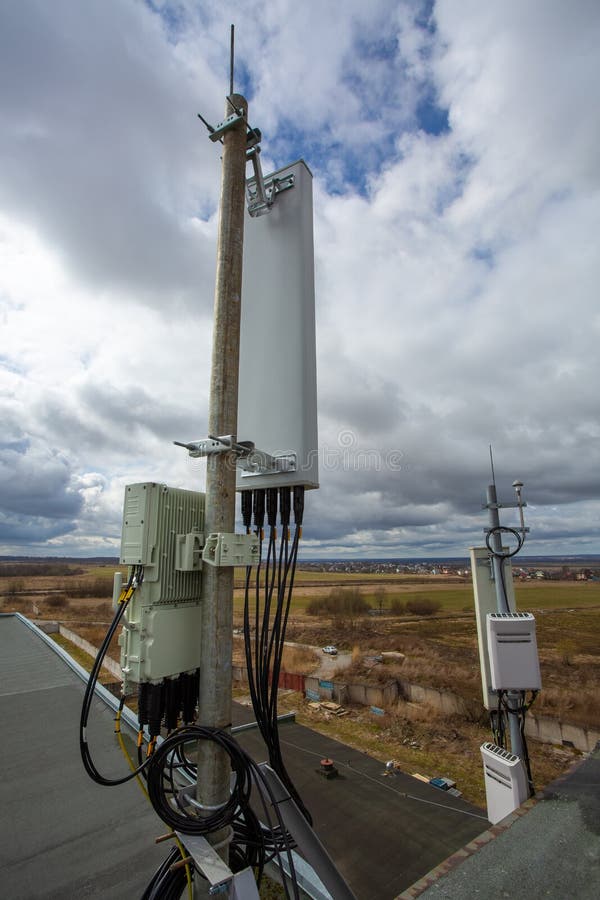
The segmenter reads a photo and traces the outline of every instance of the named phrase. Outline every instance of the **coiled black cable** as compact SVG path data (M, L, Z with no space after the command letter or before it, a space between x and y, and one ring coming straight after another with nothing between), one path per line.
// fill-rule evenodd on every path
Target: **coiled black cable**
M216 728L198 725L188 725L176 729L150 757L147 772L147 783L149 798L158 816L171 828L185 834L204 835L231 828L233 833L230 849L230 863L235 870L249 865L256 869L259 880L267 861L284 853L287 857L287 867L290 872L294 898L299 897L291 852L293 843L286 830L278 808L278 802L258 766L229 733ZM189 778L196 775L197 769L186 753L186 746L202 740L213 741L227 753L235 779L228 799L216 809L210 809L198 803L194 797L195 787ZM265 828L261 825L250 803L253 783L259 786L258 794ZM286 896L290 897L286 886Z
M507 612L508 610L508 598L504 567L506 561L516 555L522 548L525 541L525 533L513 528L505 526L498 526L490 528L485 537L486 546L491 555L497 558L500 563L499 568L499 572L502 588L502 595L504 598ZM512 550L504 551L495 549L491 543L492 537L497 534L500 535L504 533L508 533L513 535L517 541L516 547Z
M190 725L175 730L152 755L147 773L147 784L150 800L159 817L173 829L189 834L203 835L226 828L232 823L240 807L246 807L249 802L251 783L248 763L245 752L227 733L215 728L197 725ZM179 767L189 771L189 763L182 763L182 745L197 740L210 740L219 745L229 756L232 770L235 775L235 786L227 802L217 810L201 816L192 814L187 810L194 807L194 801L189 799L183 790L178 790L176 777Z
M508 559L515 555L521 550L525 540L525 535L516 529L511 527L503 526L496 526L487 531L485 540L487 548L491 554L501 559ZM510 533L517 539L517 545L514 550L503 551L494 549L491 544L492 535Z

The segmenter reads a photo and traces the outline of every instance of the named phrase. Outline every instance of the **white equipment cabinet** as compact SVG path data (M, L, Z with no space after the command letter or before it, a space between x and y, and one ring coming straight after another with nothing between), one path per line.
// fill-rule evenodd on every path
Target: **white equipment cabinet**
M201 614L200 598L204 515L204 494L170 487L163 484L147 482L127 486L125 490L121 554L120 563L132 566L143 566L143 582L136 590L127 608L119 641L121 649L121 665L126 686L130 683L151 682L196 669L199 665Z
M535 618L531 613L488 613L487 618L487 640L490 666L491 686L494 691L507 690L541 690L541 679L536 639Z
M486 742L481 747L484 771L488 818L492 824L499 822L521 805L528 797L527 781L523 764L520 758L492 743Z

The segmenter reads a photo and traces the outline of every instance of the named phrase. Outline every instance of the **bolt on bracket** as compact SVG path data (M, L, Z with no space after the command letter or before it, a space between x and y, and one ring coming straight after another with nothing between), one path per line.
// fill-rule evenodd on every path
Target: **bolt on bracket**
M224 133L232 128L241 120L245 119L243 112L236 111L227 117L215 127L209 135L209 139L214 142L219 141Z
M188 450L190 457L197 458L228 452L234 452L237 458L235 463L244 470L243 475L257 475L296 471L297 465L297 459L296 454L292 452L280 454L274 456L256 448L254 443L250 441L237 442L233 435L219 436L209 435L206 439L190 442L173 441L174 445L183 447Z
M260 542L256 534L212 533L207 537L202 554L202 561L210 565L222 567L251 566L258 564L260 560Z
M278 194L295 186L295 176L292 172L282 176L274 175L264 177L260 161L260 148L258 144L248 149L247 158L252 164L254 172L254 176L246 181L246 191L248 210L251 217L257 217L269 213Z

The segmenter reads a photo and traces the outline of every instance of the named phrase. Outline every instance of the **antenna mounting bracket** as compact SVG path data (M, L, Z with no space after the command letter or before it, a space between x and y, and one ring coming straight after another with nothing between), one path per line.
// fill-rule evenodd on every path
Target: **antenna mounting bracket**
M294 187L295 181L295 176L292 172L282 176L272 175L264 178L260 158L260 146L256 144L247 151L247 158L252 163L254 174L246 183L246 190L249 214L252 218L264 215L270 212L277 195L283 191Z
M294 472L297 468L297 459L296 454L292 452L273 455L257 449L252 441L237 442L233 435L219 436L210 435L205 439L186 443L177 441L172 442L177 446L185 447L192 458L201 458L206 456L228 452L233 452L236 456L236 464L244 470L243 475L256 475L287 472Z

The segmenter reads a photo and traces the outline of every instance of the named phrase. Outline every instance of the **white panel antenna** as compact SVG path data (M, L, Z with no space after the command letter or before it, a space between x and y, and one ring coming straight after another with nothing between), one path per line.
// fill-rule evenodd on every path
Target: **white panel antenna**
M264 178L266 196L277 199L270 203L268 214L247 214L245 222L238 411L238 440L252 442L258 449L280 461L278 466L267 471L259 465L238 470L237 490L297 485L318 488L314 266L312 193L312 176L304 161L299 161ZM256 178L249 181L249 197L256 189Z
M499 822L521 805L528 797L527 779L522 761L516 756L492 743L486 742L481 747L481 751L484 770L488 818L493 825Z
M534 616L530 613L488 613L487 618L487 639L490 667L491 686L493 690L541 690L541 682Z
M498 701L497 695L492 692L487 635L487 615L497 611L497 599L496 590L489 550L485 547L470 549L470 555L475 607L483 698L483 705L488 709L496 709ZM511 561L508 557L504 562L504 567L503 571L508 605L512 613L516 610L512 573Z

